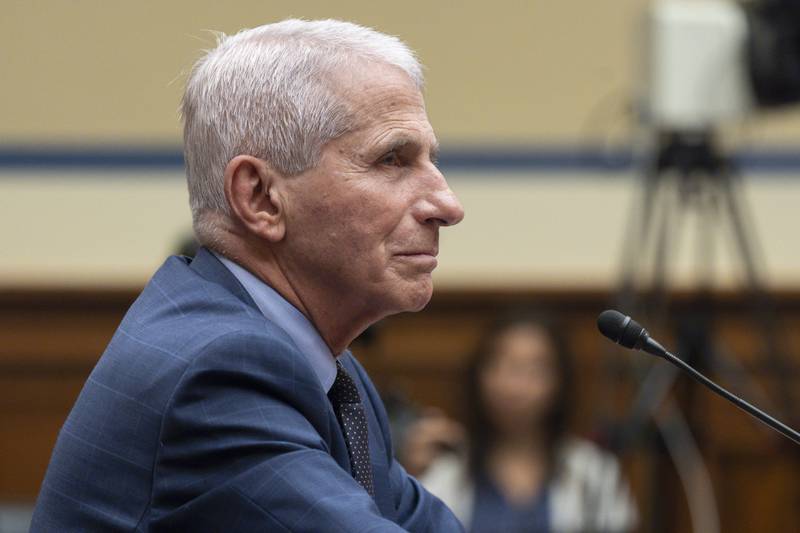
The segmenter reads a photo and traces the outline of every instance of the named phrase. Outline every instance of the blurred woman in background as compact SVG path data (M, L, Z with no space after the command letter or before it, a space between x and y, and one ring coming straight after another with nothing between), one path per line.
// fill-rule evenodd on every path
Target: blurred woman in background
M636 511L616 459L589 442L566 434L570 392L570 361L558 332L546 320L532 316L519 316L499 323L485 336L469 365L467 389L467 431L469 440L465 454L440 454L420 476L420 482L452 508L471 533L564 532L620 532L633 530L636 522Z

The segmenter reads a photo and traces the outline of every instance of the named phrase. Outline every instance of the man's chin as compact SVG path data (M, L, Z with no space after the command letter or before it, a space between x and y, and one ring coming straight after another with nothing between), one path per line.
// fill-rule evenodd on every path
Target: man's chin
M433 283L430 275L426 275L424 280L419 280L413 283L409 283L401 297L402 305L401 311L414 312L422 310L429 302L432 296L433 290Z

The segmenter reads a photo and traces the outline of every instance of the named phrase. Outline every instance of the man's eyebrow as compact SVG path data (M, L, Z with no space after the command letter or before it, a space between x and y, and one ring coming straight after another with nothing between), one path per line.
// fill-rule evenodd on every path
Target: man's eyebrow
M388 152L400 150L410 145L421 146L418 138L405 135L401 135L392 139L382 148L381 152ZM439 157L439 141L435 139L430 148L430 157L432 161Z
M381 149L381 151L386 152L392 152L390 151L400 150L405 147L417 143L414 139L406 135L400 135L389 140Z

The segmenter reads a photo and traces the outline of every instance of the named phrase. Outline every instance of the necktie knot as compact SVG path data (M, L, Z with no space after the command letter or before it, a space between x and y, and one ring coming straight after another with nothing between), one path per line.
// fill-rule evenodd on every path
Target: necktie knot
M328 394L332 404L336 407L342 404L360 404L361 402L358 390L353 380L341 363L336 360L337 374L334 382Z

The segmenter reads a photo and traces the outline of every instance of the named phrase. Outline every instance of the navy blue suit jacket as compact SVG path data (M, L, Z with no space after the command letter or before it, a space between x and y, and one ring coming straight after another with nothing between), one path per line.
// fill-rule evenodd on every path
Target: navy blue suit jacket
M374 499L352 478L344 438L328 399L313 369L284 331L265 319L236 278L208 251L202 248L193 261L178 257L168 258L130 309L89 378L60 433L35 509L31 531L64 533L73 531L302 532L462 531L461 527L447 507L420 486L394 459L385 409L365 371L349 353L340 359L357 384L366 410L375 484Z

